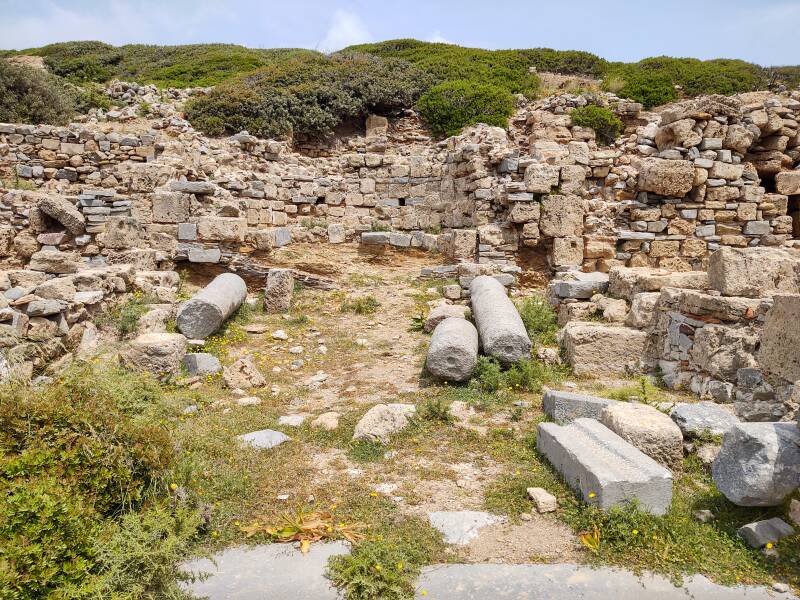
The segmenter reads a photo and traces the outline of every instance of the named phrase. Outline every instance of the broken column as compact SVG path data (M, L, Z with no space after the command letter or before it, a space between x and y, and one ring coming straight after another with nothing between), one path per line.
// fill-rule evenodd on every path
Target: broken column
M290 306L294 283L293 275L291 269L270 269L267 276L267 280L265 289L264 306L267 313L271 314L288 312Z
M233 314L245 300L247 295L247 288L243 279L232 273L225 273L220 275L181 306L177 316L177 327L185 336L191 339L203 339L217 331L228 317Z
M497 359L502 365L507 366L530 356L531 342L523 322L515 306L508 297L502 284L493 277L483 275L475 278L470 285L470 294L473 313L484 353Z
M477 362L478 348L478 333L473 324L463 318L455 317L449 317L438 324L433 333L427 355L426 365L429 372L439 379L459 382L468 380L471 376Z

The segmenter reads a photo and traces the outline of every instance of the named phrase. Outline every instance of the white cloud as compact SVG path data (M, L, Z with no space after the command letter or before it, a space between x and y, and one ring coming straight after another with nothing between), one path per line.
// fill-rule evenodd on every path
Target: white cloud
M443 36L439 30L435 30L428 38L427 41L435 43L453 44L453 42Z
M343 10L337 10L334 14L331 24L325 36L318 45L318 49L324 52L332 52L354 44L364 43L371 40L371 36L366 26L358 15L352 12Z

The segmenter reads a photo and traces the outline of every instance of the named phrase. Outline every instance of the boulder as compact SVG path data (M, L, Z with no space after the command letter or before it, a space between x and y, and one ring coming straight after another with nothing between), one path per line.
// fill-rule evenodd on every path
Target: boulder
M187 340L183 335L176 333L146 333L139 336L125 345L120 352L120 359L123 365L131 370L150 373L158 377L165 378L178 375L187 346Z
M739 369L755 367L756 363L754 355L759 342L759 336L757 331L750 327L735 327L718 324L710 324L696 330L694 342L689 353L691 360L696 366L710 374L713 378L725 381L735 380Z
M559 185L560 167L544 163L532 163L525 169L524 178L527 191L532 193L547 194L555 187Z
M576 375L613 375L639 371L647 337L646 332L624 327L613 327L584 322L576 321L567 324L561 332L561 344L565 351L567 360Z
M252 356L246 356L241 358L231 365L223 368L223 379L228 387L232 389L246 389L265 386L267 382L254 363Z
M256 449L270 449L278 446L291 439L285 434L279 431L265 429L244 434L237 436L237 440L240 445Z
M800 253L781 248L756 247L744 248L733 248L724 246L710 255L708 271L710 287L727 296L742 296L756 298L772 295L776 293L800 294Z
M271 314L287 312L290 308L292 295L294 286L294 279L291 269L270 269L268 272L264 296L264 306L267 313Z
M681 470L683 455L683 437L680 429L668 416L651 406L634 402L618 402L604 407L600 420L603 424L650 457L675 472Z
M763 370L771 374L792 382L800 380L800 329L800 295L776 295L773 299L773 307L768 311L762 332L760 346L757 356L758 362Z
M800 430L795 423L737 423L724 434L721 451L712 466L713 480L719 490L732 502L740 506L777 506L796 489L800 480Z
M416 409L413 404L377 404L368 410L355 426L353 438L354 441L374 441L384 443L388 443L391 435L401 430L407 426L411 417L415 414Z
M531 343L524 324L515 306L508 297L502 284L493 277L482 275L474 278L470 285L470 294L473 315L476 323L483 352L495 358L506 367L521 359L530 357Z
M474 325L465 319L458 317L449 317L440 322L435 329L432 336L427 355L426 364L427 369L433 376L443 380L460 382L469 380L477 362L478 350L478 333Z
M68 252L63 252L56 250L41 250L32 254L27 268L34 271L41 271L46 273L61 274L75 273L78 269L79 265L79 259L75 254Z
M457 305L443 303L433 308L427 317L424 326L424 331L431 334L442 321L448 318L454 317L455 318L466 319L468 314L468 309L466 306L455 304Z
M775 181L776 191L778 194L791 195L800 195L800 170L793 171L786 171L775 174Z
M782 538L794 535L795 531L793 527L778 517L755 522L747 524L738 529L737 534L747 542L752 548L761 548L770 543L775 544Z
M247 288L243 279L232 273L222 273L180 307L177 317L177 328L189 338L196 339L203 339L215 332L239 307L247 297Z
M657 158L648 158L643 160L640 169L638 182L640 191L652 192L662 196L682 198L693 188L695 174L695 169L692 162L684 160L669 160Z
M670 416L680 429L683 434L688 437L700 437L708 435L720 436L726 433L730 428L739 423L739 419L727 409L713 402L705 402L679 404L672 409Z
M199 376L214 375L222 371L222 367L221 363L217 357L208 353L188 353L184 356L183 365L190 376Z

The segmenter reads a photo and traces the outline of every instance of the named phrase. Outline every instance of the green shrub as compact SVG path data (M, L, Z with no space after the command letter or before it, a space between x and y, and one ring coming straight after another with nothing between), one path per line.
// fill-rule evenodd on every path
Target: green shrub
M514 111L514 99L510 92L498 86L480 83L475 81L460 80L443 83L432 88L419 99L417 106L422 117L436 135L457 135L463 127L479 123L507 127L509 118Z
M65 125L75 113L74 97L64 84L56 77L38 69L16 65L0 59L0 122Z
M232 133L247 129L251 134L267 137L297 136L324 137L332 134L336 127L349 120L363 117L370 113L386 113L411 106L421 93L431 85L431 78L409 63L396 59L382 59L366 55L340 54L332 58L318 56L298 58L274 64L219 86L206 96L194 99L186 105L187 117L195 126L209 134Z
M201 521L198 511L183 509L173 511L160 507L153 507L140 514L130 512L112 524L96 538L94 544L95 573L75 589L75 596L121 600L161 599L166 600L188 600L194 597L180 589L177 582L188 577L178 571L178 564L189 554L191 545L197 534ZM70 590L64 592L64 596L70 597Z
M155 404L161 400L160 390L149 377L131 374L118 369L100 370L84 363L73 367L58 380L44 388L35 390L19 384L0 387L0 505L0 587L11 590L14 598L44 597L62 586L77 585L94 568L96 551L94 540L105 519L140 505L158 489L164 489L164 478L173 461L174 451L167 432L154 422L157 415Z
M472 385L481 391L486 392L493 392L499 389L503 383L503 373L500 365L495 359L484 356L479 356L475 369L474 369L471 381Z
M107 110L111 108L112 104L111 100L98 86L89 84L81 88L76 88L74 94L76 111L79 113L87 113L92 109L100 109Z
M561 379L562 374L560 370L531 359L523 359L512 365L504 374L503 379L503 385L515 391L519 391L540 392L545 384L557 382Z
M556 344L556 334L559 329L557 319L557 315L553 308L543 296L534 295L527 298L518 306L519 312L531 340L536 345L545 345L547 346Z
M468 80L500 87L514 93L522 93L528 96L534 96L539 86L538 76L530 71L532 59L514 50L487 50L475 48L467 48L451 44L432 43L409 39L400 39L371 44L358 45L347 48L344 52L362 52L386 58L398 58L412 63L432 76L436 83L460 80Z
M345 299L340 308L340 312L352 312L356 314L363 315L371 314L375 313L380 306L379 301L374 296L368 295L346 300Z
M620 119L610 110L606 108L594 105L588 105L586 106L577 108L570 113L573 124L584 127L588 127L594 130L597 135L598 139L607 144L612 143L623 129L623 125Z
M679 96L669 76L662 73L632 70L629 73L621 76L624 83L617 93L622 97L631 99L640 103L647 109L662 105L677 100Z

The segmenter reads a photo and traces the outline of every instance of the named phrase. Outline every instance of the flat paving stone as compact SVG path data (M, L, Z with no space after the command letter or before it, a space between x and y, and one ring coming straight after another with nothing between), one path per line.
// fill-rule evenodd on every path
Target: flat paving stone
M478 536L480 529L493 524L504 522L506 518L479 511L437 511L428 514L430 524L442 533L446 543L458 545L467 545L470 541Z
M288 436L281 432L268 429L243 434L236 437L240 445L260 449L270 449L290 440Z
M728 588L715 584L700 575L686 578L682 587L675 587L667 578L650 574L636 575L626 571L607 568L594 568L570 564L504 565L500 564L454 564L433 566L425 568L417 585L417 598L428 600L467 600L490 599L529 600L677 600L701 599L706 600L796 600L796 596L788 593L779 593L762 588L740 586Z
M213 556L214 563L208 559L199 559L181 565L184 572L197 574L206 573L211 574L206 580L183 584L184 588L199 597L206 597L213 600L337 600L339 596L336 590L324 576L329 557L349 553L348 545L341 542L312 544L308 553L303 554L292 545L278 544L231 548Z

